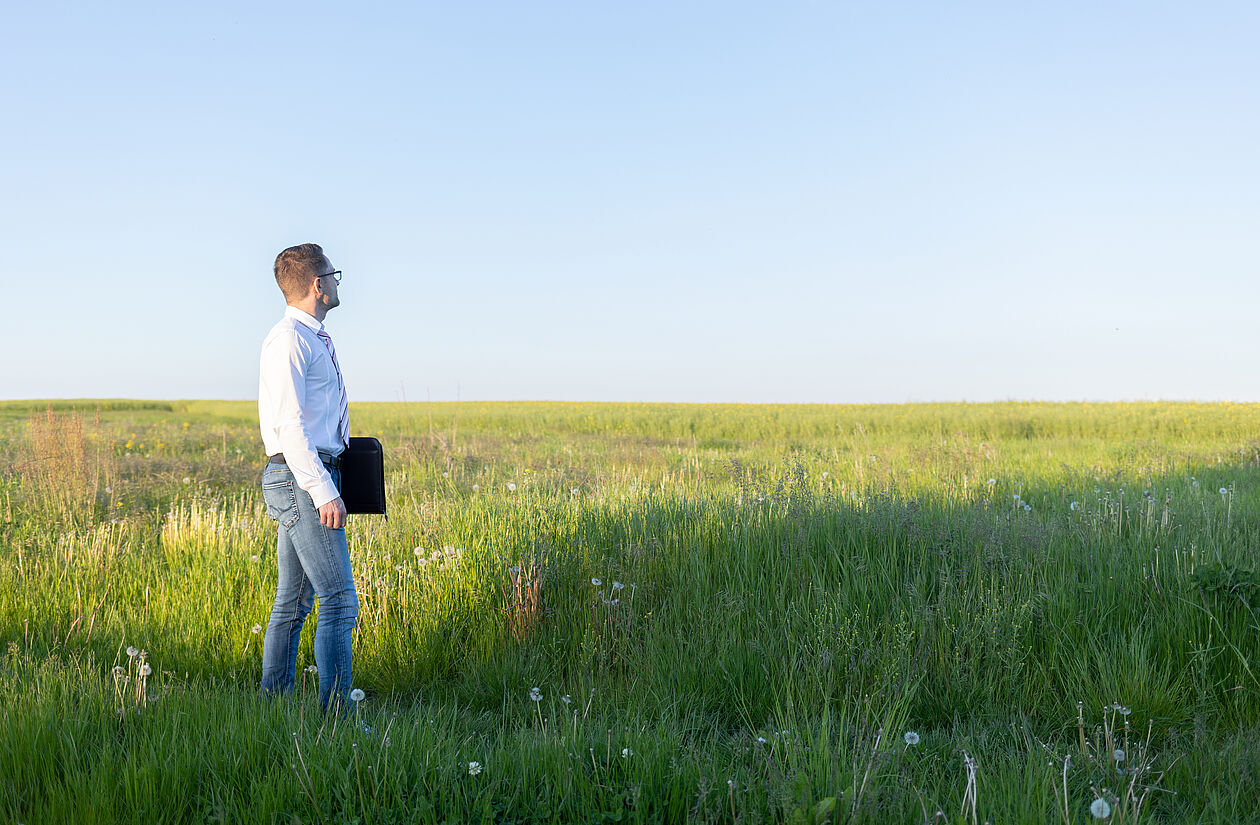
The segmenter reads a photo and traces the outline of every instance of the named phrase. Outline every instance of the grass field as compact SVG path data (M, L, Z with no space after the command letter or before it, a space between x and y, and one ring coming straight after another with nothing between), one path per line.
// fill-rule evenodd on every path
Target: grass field
M260 641L275 587L274 531L260 500L262 451L252 402L0 402L0 642L0 820L18 822L693 822L1048 823L1107 822L1260 822L1260 478L1260 406L1223 404L1010 404L810 407L523 403L353 405L352 427L385 443L391 517L353 516L347 531L362 608L355 638L355 682L367 695L339 719L320 717L310 672L290 700L259 699ZM313 664L309 621L298 669Z

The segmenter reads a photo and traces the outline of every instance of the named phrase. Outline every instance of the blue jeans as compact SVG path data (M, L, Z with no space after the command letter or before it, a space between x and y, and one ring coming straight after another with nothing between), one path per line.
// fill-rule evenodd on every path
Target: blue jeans
M287 693L293 690L296 662L302 626L317 596L320 610L314 640L314 652L318 672L320 704L324 709L335 696L346 697L351 689L352 663L352 632L360 608L352 575L345 530L323 527L310 494L298 487L289 468L282 464L267 464L261 481L268 516L278 524L277 543L278 586L263 645L262 689L264 693ZM330 468L334 484L340 489L340 471Z

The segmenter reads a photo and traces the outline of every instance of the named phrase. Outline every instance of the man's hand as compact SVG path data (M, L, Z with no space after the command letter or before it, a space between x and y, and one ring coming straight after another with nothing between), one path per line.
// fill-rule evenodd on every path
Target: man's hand
M323 526L334 529L340 529L345 527L347 518L347 512L342 499L338 497L319 507L320 522Z

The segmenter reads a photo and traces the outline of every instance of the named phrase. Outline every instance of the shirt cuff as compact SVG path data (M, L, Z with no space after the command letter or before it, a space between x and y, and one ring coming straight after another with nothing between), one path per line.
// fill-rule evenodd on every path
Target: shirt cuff
M330 479L326 482L322 481L317 483L314 487L307 491L311 496L314 505L317 509L340 496L340 493Z

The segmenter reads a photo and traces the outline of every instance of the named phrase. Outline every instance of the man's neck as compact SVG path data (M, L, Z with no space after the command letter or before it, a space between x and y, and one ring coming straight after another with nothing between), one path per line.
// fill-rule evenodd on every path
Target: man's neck
M304 312L313 317L322 324L327 313L327 307L318 301L317 296L312 295L298 302L289 302L289 305Z

